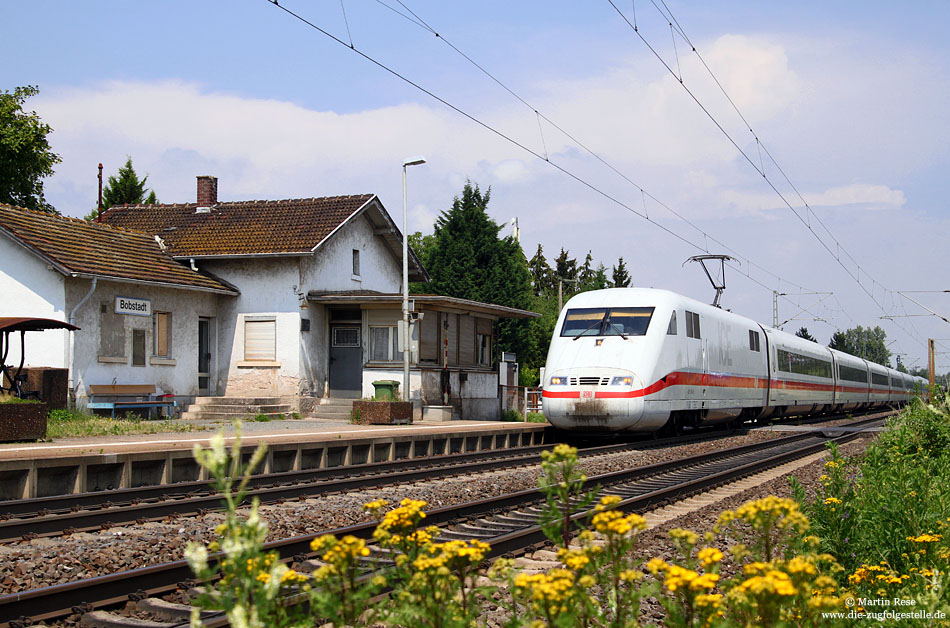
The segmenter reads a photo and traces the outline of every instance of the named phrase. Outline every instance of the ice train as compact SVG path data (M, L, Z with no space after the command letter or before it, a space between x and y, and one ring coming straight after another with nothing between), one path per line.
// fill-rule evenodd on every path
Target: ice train
M900 405L910 400L916 390L926 393L927 381L757 323L744 317L663 289L615 288L585 292L570 299L560 313L546 360L542 394L544 415L556 429L579 432L678 432L684 427Z

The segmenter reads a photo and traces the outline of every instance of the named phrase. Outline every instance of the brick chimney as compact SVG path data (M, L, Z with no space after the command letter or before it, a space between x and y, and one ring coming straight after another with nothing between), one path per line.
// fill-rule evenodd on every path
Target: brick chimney
M210 212L211 208L217 204L217 177L205 175L197 176L197 204L196 213L205 213Z

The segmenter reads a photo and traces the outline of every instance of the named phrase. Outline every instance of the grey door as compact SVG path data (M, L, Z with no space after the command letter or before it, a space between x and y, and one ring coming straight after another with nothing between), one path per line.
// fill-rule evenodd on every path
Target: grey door
M330 325L329 374L329 388L331 397L346 398L360 398L362 372L361 329L360 325Z
M198 324L198 395L205 396L210 394L211 349L211 321L209 318L199 317Z

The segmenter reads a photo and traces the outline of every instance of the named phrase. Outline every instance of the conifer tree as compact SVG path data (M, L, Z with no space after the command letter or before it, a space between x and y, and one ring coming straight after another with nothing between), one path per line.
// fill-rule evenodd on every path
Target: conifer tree
M131 157L127 157L127 161L119 170L117 176L110 175L103 189L103 206L106 210L114 205L131 204L157 204L157 198L154 190L149 190L147 195L145 186L148 176L139 179L132 165Z
M443 212L436 221L434 237L428 257L430 281L429 287L434 293L529 310L532 303L532 286L528 263L518 243L511 236L499 238L500 227L485 213L491 191L482 194L477 185L466 182L461 197L455 198L451 209ZM538 350L531 334L531 321L523 319L504 319L498 322L499 348L516 352L520 362L537 360Z
M539 243L535 254L528 263L532 279L533 290L535 296L540 296L550 291L554 288L555 282L553 276L553 271L543 255L542 245Z
M622 257L620 257L617 266L613 267L612 272L612 285L615 287L629 287L631 280Z

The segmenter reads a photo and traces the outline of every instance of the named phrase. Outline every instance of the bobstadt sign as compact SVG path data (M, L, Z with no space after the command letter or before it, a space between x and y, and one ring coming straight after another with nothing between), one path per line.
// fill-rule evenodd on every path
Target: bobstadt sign
M119 314L139 316L151 316L152 313L150 300L146 299L137 299L117 296L115 299L115 313Z

